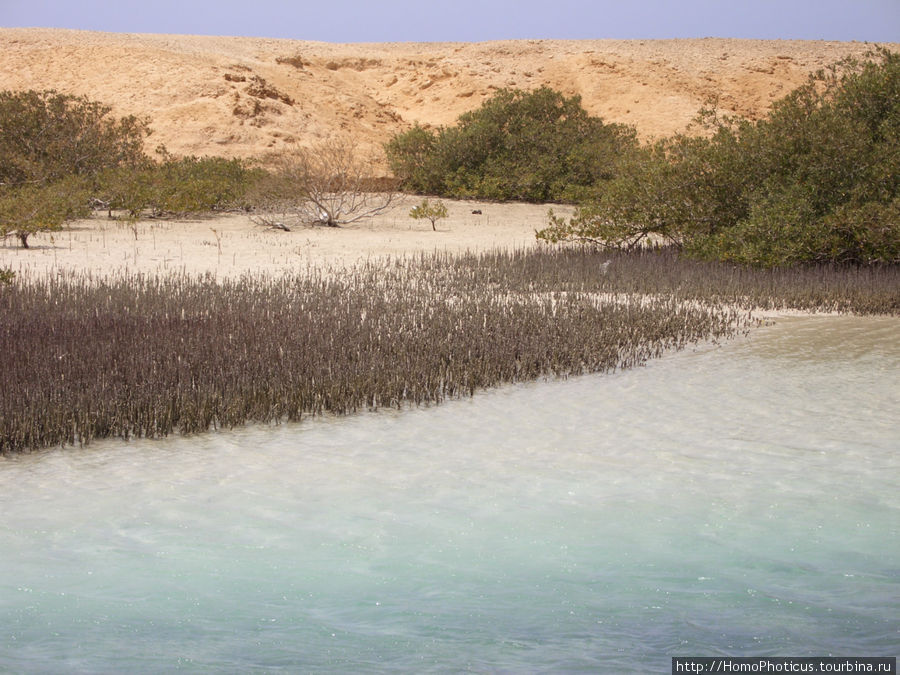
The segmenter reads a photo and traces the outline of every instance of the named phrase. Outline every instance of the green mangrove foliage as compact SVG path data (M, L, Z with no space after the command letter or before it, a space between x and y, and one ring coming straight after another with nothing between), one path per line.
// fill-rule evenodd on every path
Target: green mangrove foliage
M32 91L20 92L0 91L0 185L18 185L28 183L48 184L72 176L92 176L110 167L135 164L143 159L143 142L149 131L145 122L133 116L118 118L110 116L111 108L85 98L61 94L51 91Z
M418 193L454 197L540 202L577 199L593 186L614 176L621 157L637 147L636 135L630 127L606 123L584 111L579 96L567 97L545 86L532 91L500 90L478 109L461 115L455 126L431 130L417 126L394 137L385 147L389 163L404 189Z
M731 335L750 321L744 307L759 305L900 313L897 268L766 270L680 259L669 253L605 254L583 248L454 256L438 254L362 266L348 272L219 281L208 278L133 276L106 281L76 275L35 278L24 274L0 293L0 452L13 452L104 437L155 436L256 422L271 423L317 414L434 403L501 383L628 367L698 340Z
M108 170L99 177L95 193L108 210L124 212L126 218L133 220L147 213L155 218L169 214L179 215L245 207L247 193L263 173L260 169L252 169L242 160L217 157L173 157L164 152L161 161L153 161L148 158L136 166L119 167Z
M438 200L433 202L425 198L421 203L413 207L409 213L410 217L417 220L425 219L429 220L432 225L433 231L436 231L436 221L448 217L448 211L446 206L442 201Z
M182 214L246 206L245 194L264 172L249 168L242 160L215 157L173 157L162 148L158 149L161 158L155 160L144 153L144 141L150 132L145 122L133 116L118 118L111 116L109 107L87 99L48 91L5 92L0 92L0 237L16 236L27 249L29 236L37 232L58 230L69 220L89 215L90 205L107 207L110 215L116 211L133 220L144 215Z
M86 180L78 176L70 176L50 183L27 183L0 187L0 237L15 236L23 248L29 248L28 239L33 233L60 230L66 222L88 215L90 211L90 190Z
M711 134L703 139L679 135L631 154L615 178L598 186L594 199L582 206L570 220L551 217L549 226L537 236L551 242L569 240L592 242L615 248L630 248L650 238L675 245L698 257L772 266L826 262L865 264L900 262L900 54L881 49L865 62L845 61L812 76L809 82L774 104L769 116L755 122L719 116L714 107L700 113Z
M91 182L111 167L132 166L142 160L144 137L149 133L145 124L135 117L114 118L110 116L110 108L84 98L60 94L52 91L31 91L19 92L1 91L0 96L0 237L15 236L26 249L29 237L36 232L59 230L66 221L87 215Z

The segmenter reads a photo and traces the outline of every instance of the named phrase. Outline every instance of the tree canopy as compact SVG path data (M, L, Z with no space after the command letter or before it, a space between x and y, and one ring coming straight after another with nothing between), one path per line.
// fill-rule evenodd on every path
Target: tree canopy
M119 118L110 116L111 108L87 99L48 91L1 91L0 96L0 236L16 235L23 247L28 248L28 237L36 232L58 230L69 220L86 215L89 211L90 185L104 170L125 165L133 166L144 160L143 143L149 131L145 123L134 116Z
M710 132L707 137L674 136L631 155L615 178L598 187L597 196L567 221L556 217L538 236L549 241L582 240L627 248L650 237L676 245L697 256L768 266L815 262L868 263L900 263L900 55L881 49L864 62L847 60L811 76L809 82L775 103L768 116L755 122L719 116L714 107L702 111L700 118Z
M145 122L133 116L118 118L111 116L109 107L88 99L49 91L1 91L0 96L0 184L50 183L72 175L90 176L110 167L136 163L144 157L143 144L149 130Z
M89 99L47 91L4 92L0 93L0 237L16 236L24 247L28 247L28 237L36 232L58 230L70 219L87 216L92 198L105 204L111 210L124 211L131 220L140 217L148 210L154 215L203 211L240 204L248 185L260 174L240 160L215 157L173 157L160 147L158 160L144 153L144 141L150 132L145 122L133 116L114 117L109 107Z
M460 116L455 126L431 130L417 126L394 137L385 147L392 170L407 190L423 194L539 202L577 198L584 189L613 176L620 155L637 144L633 129L620 125L608 124L584 111L579 96L566 97L545 86L533 91L500 90L479 108Z

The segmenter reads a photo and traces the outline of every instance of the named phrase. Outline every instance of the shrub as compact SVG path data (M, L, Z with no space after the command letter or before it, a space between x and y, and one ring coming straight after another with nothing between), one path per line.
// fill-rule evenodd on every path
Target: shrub
M37 232L60 230L65 222L88 215L90 211L88 186L84 180L76 176L71 176L51 183L32 183L0 187L0 237L14 236L18 238L23 248L28 248L28 238Z
M602 185L597 198L568 222L553 221L538 236L548 240L602 240L606 245L621 246L654 235L676 244L701 257L726 259L767 266L830 261L848 263L899 262L900 234L895 205L900 196L900 114L900 55L881 49L865 62L845 61L812 76L809 82L775 104L769 116L757 122L717 117L713 109L702 111L701 119L709 123L712 134L706 138L673 137L632 156L615 179Z
M133 116L118 119L111 117L109 107L82 97L60 94L53 91L27 91L21 92L1 91L0 96L0 183L17 184L28 182L52 183L70 175L93 175L109 167L133 164L143 158L143 142L149 131L145 122Z
M422 203L412 208L409 215L414 219L426 219L431 222L433 230L436 231L436 220L448 217L448 211L445 204L441 201L431 202L427 199L423 199Z
M149 133L146 123L133 116L118 119L110 116L111 108L87 99L48 91L32 91L19 92L0 91L0 237L16 236L27 249L29 237L36 232L59 230L65 222L88 214L92 181L116 167L134 167L144 162L143 141Z
M155 185L152 207L157 213L166 212L179 213L200 212L240 206L248 188L259 172L249 168L243 160L217 157L190 157L174 158L166 155L163 162L154 167Z
M383 213L393 205L397 196L394 190L394 181L378 181L372 178L371 161L360 153L354 143L343 140L330 139L309 147L295 147L287 148L266 158L265 163L268 173L255 184L249 199L252 207L256 213L254 217L260 224L272 225L277 218L283 227L286 219L294 224L319 225L334 227L354 223Z
M130 219L138 218L147 210L156 217L169 213L178 214L192 213L245 206L244 198L249 188L259 176L260 171L247 166L243 160L217 157L189 157L175 158L164 152L162 162L144 161L139 166L119 167L106 171L98 178L96 192L109 209L125 211Z
M637 147L633 129L618 125L609 125L586 113L578 96L568 98L546 86L533 91L500 90L478 109L459 116L456 126L431 131L418 126L396 136L385 146L392 169L405 188L414 192L447 196L540 202L570 198L599 182L613 177L620 154Z

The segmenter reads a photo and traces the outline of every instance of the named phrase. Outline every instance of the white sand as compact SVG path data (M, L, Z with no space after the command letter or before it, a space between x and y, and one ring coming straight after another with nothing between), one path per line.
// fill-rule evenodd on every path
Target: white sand
M278 274L310 267L346 266L369 259L434 251L462 252L504 248L519 248L537 245L534 231L547 226L547 205L489 203L445 200L450 216L438 222L434 232L429 221L409 218L409 209L421 199L407 196L390 211L376 218L341 228L313 227L295 228L288 232L256 226L245 214L183 220L143 220L134 225L108 219L105 212L97 212L93 218L76 222L62 231L31 235L28 249L22 249L14 236L0 242L0 266L28 274L88 271L95 275L111 275L123 272L213 274L218 277L234 277L249 272ZM556 213L571 213L571 207L555 206Z

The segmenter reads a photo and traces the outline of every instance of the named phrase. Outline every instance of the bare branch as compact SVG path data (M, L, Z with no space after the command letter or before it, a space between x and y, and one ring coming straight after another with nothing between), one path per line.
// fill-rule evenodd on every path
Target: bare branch
M281 211L281 222L289 219L298 224L317 225L335 227L355 223L387 211L396 202L397 194L392 185L386 191L383 184L377 185L371 174L373 163L360 156L354 144L341 140L329 140L310 148L290 148L267 158L266 164L271 173L262 183L254 203L261 214Z

